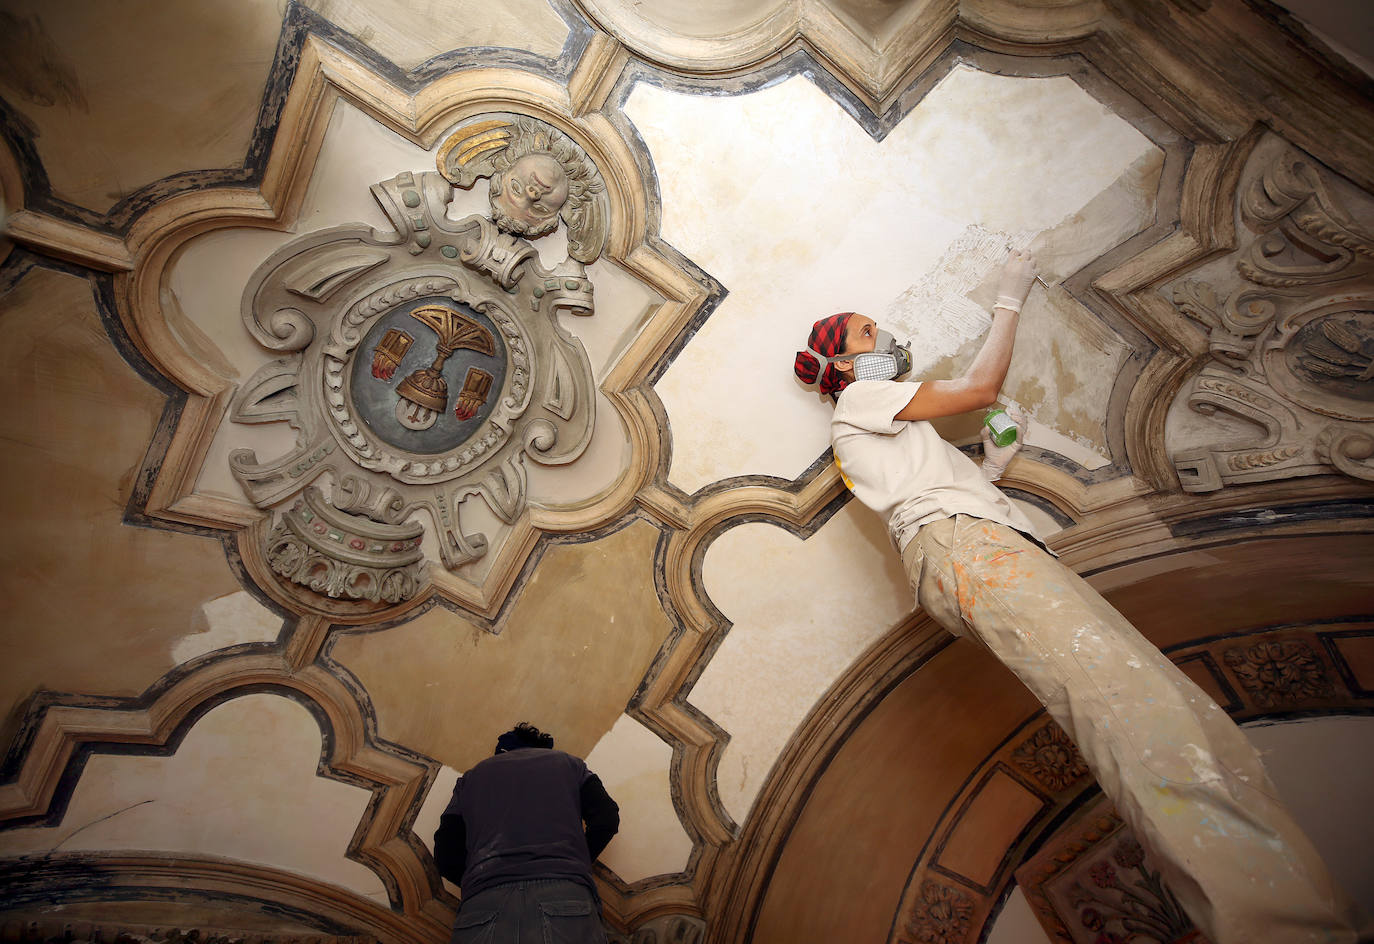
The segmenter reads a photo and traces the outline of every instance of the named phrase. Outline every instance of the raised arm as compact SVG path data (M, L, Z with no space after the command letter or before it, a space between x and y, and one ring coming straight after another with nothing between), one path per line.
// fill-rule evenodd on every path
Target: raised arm
M1014 251L1005 265L999 283L999 295L993 311L993 322L986 338L968 370L960 378L923 382L904 408L894 416L901 420L925 420L958 414L987 407L995 401L1009 368L1020 312L1036 274L1034 259L1027 251Z

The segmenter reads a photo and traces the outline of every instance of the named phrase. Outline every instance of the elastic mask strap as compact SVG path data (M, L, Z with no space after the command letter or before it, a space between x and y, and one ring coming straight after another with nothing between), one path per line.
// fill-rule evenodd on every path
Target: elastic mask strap
M817 377L818 382L827 365L833 363L833 359L821 354L808 345L807 350L812 356L816 358L821 365ZM850 358L837 355L835 356L844 359Z

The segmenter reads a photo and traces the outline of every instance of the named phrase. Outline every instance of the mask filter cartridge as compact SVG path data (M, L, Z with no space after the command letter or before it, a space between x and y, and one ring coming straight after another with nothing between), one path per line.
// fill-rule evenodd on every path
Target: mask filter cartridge
M853 357L855 379L859 381L868 380L890 380L910 372L911 368L911 355L908 347L897 345L892 335L886 331L878 330L874 352L859 354Z

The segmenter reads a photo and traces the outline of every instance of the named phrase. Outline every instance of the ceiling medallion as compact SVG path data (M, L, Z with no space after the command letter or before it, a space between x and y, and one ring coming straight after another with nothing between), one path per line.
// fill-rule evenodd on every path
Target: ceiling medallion
M463 528L463 504L479 495L500 521L513 524L527 507L525 460L556 467L580 457L594 432L594 380L583 345L559 326L556 311L593 314L593 287L584 267L599 258L607 236L607 205L603 178L587 154L563 133L535 118L502 113L477 116L460 125L438 150L438 172L401 173L370 188L395 229L386 233L358 223L302 235L260 264L242 296L243 323L258 343L283 355L259 369L235 396L230 417L236 423L286 422L298 433L293 451L264 463L249 449L232 453L231 470L256 506L267 510L296 499L268 540L267 559L279 576L329 597L397 604L421 589L422 510L435 528L441 564L450 571L479 559L490 550L489 536ZM454 187L469 189L482 177L489 181L490 213L449 219ZM547 270L530 241L555 231L560 221L567 226L568 257Z

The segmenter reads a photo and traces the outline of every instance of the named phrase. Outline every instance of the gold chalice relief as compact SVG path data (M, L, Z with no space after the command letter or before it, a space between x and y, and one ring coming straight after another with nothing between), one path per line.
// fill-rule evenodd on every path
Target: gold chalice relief
M398 421L408 429L420 431L431 428L447 407L447 383L442 374L443 364L458 349L467 349L491 356L495 355L495 341L489 330L479 323L456 310L441 305L426 305L413 310L410 315L438 334L437 352L433 364L409 374L396 388L398 399L395 414ZM456 414L461 419L470 418L485 399L491 383L491 375L477 371L486 377L485 386L469 370ZM385 347L390 336L389 331L376 351ZM465 404L471 405L471 411L464 417ZM374 351L374 375L377 355Z

